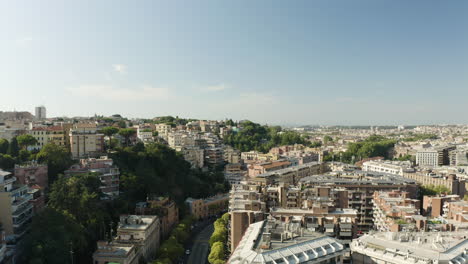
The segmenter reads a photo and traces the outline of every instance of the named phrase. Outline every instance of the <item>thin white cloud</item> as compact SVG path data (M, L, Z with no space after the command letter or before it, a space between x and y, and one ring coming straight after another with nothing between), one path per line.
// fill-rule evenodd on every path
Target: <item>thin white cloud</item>
M225 84L217 84L219 85L215 85L203 87L202 86L201 90L207 92L215 92L222 91L228 88Z
M19 46L26 47L24 46L29 46L30 44L33 40L33 38L31 37L23 37L18 39L17 38L16 42Z
M123 64L116 64L112 65L113 70L121 74L126 74L127 72L127 66Z
M76 87L70 88L68 90L71 94L75 96L93 98L97 98L109 101L117 101L121 102L136 101L167 100L170 96L170 92L168 88L161 87L143 86L136 88L132 89L126 88L117 88L110 85L84 85Z

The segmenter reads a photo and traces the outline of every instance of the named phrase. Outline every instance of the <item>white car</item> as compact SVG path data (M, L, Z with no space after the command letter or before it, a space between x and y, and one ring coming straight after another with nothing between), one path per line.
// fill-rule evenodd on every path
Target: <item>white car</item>
M190 255L190 253L191 253L189 249L188 248L185 252L186 255Z

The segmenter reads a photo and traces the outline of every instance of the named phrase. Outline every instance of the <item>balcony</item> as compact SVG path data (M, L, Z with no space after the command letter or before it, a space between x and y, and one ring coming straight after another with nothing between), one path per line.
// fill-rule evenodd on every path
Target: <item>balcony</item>
M27 194L20 197L17 197L15 201L13 201L12 206L12 211L15 212L20 209L21 209L22 206L26 204L31 200L33 199L33 195L31 194Z
M33 207L33 205L29 203L24 206L22 206L13 211L12 217L18 217L20 216L27 211L32 209Z
M31 213L25 215L19 219L16 219L16 221L14 221L13 226L15 228L19 228L24 224L29 221L32 217L32 210Z

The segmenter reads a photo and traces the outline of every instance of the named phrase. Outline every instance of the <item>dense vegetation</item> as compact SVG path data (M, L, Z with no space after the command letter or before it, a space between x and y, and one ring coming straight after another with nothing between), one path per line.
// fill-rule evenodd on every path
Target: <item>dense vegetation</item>
M429 184L431 185L424 185L420 187L420 192L422 196L427 195L431 195L450 194L451 192L451 190L445 186L443 185L435 185Z
M242 122L242 128L239 132L235 132L225 137L224 142L244 152L253 150L265 153L274 147L283 145L300 144L310 145L307 139L296 132L290 131L282 131L281 127L277 126L263 126L259 124L248 121Z
M151 263L153 264L169 264L176 263L176 261L184 255L184 244L189 238L192 222L193 224L194 219L190 217L186 217L173 229L168 239L161 243L161 245L158 250L157 255L158 256L156 260Z
M145 200L148 195L154 194L172 197L181 207L186 197L203 198L218 193L229 191L229 185L224 179L224 175L220 172L202 172L198 170L192 170L189 163L184 160L181 154L177 153L165 145L157 144L144 145L140 143L133 147L119 148L110 155L121 171L121 185L122 199L133 206L135 202Z
M68 263L71 258L70 249L74 252L73 259L78 263L89 263L95 248L97 240L106 238L110 233L110 224L113 219L117 219L116 211L112 207L110 202L101 202L100 180L96 175L92 174L68 177L60 176L51 187L50 198L47 208L33 217L33 221L30 233L26 236L21 255L24 258L19 262L26 263Z
M225 263L227 246L227 238L228 234L227 227L229 220L229 213L225 213L225 214L214 222L214 231L209 241L211 247L211 251L208 257L208 261L212 264L220 264Z
M390 150L394 147L396 141L388 139L382 136L373 135L361 142L351 143L348 144L346 152L342 152L335 156L335 160L341 159L342 162L350 163L354 161L358 161L365 158L381 156L388 159ZM324 158L325 161L331 161L333 153Z
M143 201L152 194L159 196L168 196L174 199L182 209L183 215L183 202L189 196L198 198L211 196L219 192L225 192L229 189L229 185L224 179L222 173L216 172L204 172L192 170L189 163L185 161L181 155L164 145L156 144L145 145L139 144L132 147L116 148L110 155L121 170L121 195L118 200L108 201L101 200L100 181L97 175L91 174L73 176L68 178L60 175L71 163L70 154L63 148L53 144L48 144L36 155L38 159L49 164L50 170L54 173L49 195L49 201L46 209L34 216L31 231L27 236L21 249L24 253L22 263L68 263L71 257L70 250L74 250L73 257L76 263L90 263L92 254L98 240L108 239L115 230L120 214L133 214L136 202ZM159 256L172 260L174 256L180 253L180 245L187 238L191 220L184 220L172 233L170 238L164 243Z

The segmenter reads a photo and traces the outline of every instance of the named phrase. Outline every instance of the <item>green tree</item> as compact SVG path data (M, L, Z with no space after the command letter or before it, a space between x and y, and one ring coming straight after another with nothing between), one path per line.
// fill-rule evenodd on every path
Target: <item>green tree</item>
M8 153L9 143L6 139L0 139L0 154L6 154Z
M16 137L14 137L11 141L9 145L8 151L7 153L12 156L15 157L17 157L19 153L19 147L18 142Z
M323 142L325 144L329 143L327 142L332 142L333 140L334 139L330 136L326 135L325 137L324 135Z
M13 169L16 161L11 155L7 154L0 154L0 168L6 170Z
M125 145L128 146L129 144L129 138L134 135L136 134L136 130L135 130L131 128L123 128L119 130L118 134L125 138Z
M215 242L217 243L214 243L211 249L211 251L208 257L208 259L209 263L214 264L220 261L221 260L222 262L225 258L225 252L223 243L219 242Z
M112 142L113 136L119 132L119 129L115 127L106 127L101 130L101 131L103 134L109 137L109 146L111 150L112 148Z
M119 126L117 127L124 129L122 128L126 128L126 122L122 120L121 120L119 121L118 121L117 125Z
M24 239L24 243L20 244L24 253L20 255L20 263L27 263L60 264L70 262L70 249L72 245L75 254L82 254L84 249L88 246L87 241L84 235L85 232L83 227L74 221L73 217L67 214L50 207L47 207L33 218L30 233Z
M32 136L28 134L25 134L17 136L17 140L19 145L22 149L27 149L28 146L32 146L37 144L37 139Z
M49 184L51 184L57 179L58 175L62 173L72 165L71 156L69 152L65 147L57 145L53 143L48 143L41 148L40 152L36 155L36 159L41 163L47 163L48 167Z

